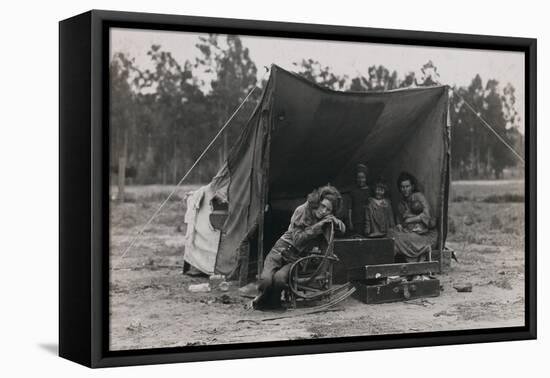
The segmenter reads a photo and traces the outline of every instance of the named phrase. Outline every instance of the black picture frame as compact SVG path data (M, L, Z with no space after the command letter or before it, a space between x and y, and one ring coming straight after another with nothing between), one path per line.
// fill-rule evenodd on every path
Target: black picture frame
M60 223L59 236L59 356L90 367L102 367L305 354L348 351L535 339L537 334L536 299L536 76L537 47L536 39L319 25L152 14L93 10L59 22L59 126L60 184L59 201ZM160 30L201 32L383 43L392 44L516 51L525 52L525 143L526 164L525 175L526 211L525 228L525 327L451 331L274 342L119 351L108 351L109 312L108 307L109 267L109 195L109 143L108 124L109 94L108 90L109 30L112 26Z

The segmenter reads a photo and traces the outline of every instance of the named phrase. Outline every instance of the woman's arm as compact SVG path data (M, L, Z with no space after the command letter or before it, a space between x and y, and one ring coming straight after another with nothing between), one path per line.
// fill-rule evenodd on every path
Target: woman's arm
M422 222L421 216L419 215L415 216L412 215L408 217L404 220L405 225L406 224L415 223L419 223Z
M304 204L297 207L292 215L289 227L289 230L292 236L295 246L298 246L316 237L322 233L322 227L319 223L311 224L307 224L310 223L306 221L307 216L306 213L308 210L308 204Z
M390 229L395 227L395 223L392 205L390 200L387 200L386 215L386 216L388 219L388 225Z
M293 227L291 231L295 246L299 246L304 244L322 234L322 226L323 226L320 222L313 225L305 227L303 226L297 226Z
M331 215L328 217L324 219L330 218L330 220L334 225L336 233L343 234L346 232L346 228L345 223L336 217L336 216Z
M398 205L397 212L396 217L395 215L397 225L401 225L405 224L405 216L407 213L407 208L403 201L401 201Z
M324 226L328 224L333 223L335 232L341 234L345 233L346 228L344 223L333 215L329 215L318 222L310 226L297 225L293 225L291 230L294 242L296 246L304 244L322 234Z

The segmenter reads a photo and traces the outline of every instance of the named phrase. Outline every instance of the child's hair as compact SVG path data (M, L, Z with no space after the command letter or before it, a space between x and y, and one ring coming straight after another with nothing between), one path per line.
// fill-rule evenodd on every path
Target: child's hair
M380 178L375 182L374 188L375 192L377 188L380 188L384 190L384 194L386 195L388 191L388 186L385 181L384 179Z
M424 207L421 201L416 200L411 203L410 208L411 212L415 215L419 215L420 214L424 211Z
M368 173L368 165L360 163L356 165L356 173L364 173L366 176Z
M384 190L384 192L387 192L388 188L387 184L385 182L381 181L377 181L374 187L375 189L380 188Z

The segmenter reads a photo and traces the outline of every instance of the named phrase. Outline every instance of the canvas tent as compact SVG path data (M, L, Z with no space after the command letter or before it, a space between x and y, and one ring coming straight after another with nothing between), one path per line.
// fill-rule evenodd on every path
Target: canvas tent
M258 223L259 229L251 246L256 254L259 248L265 254L287 226L294 206L304 202L306 196L313 188L330 183L343 192L353 187L355 178L354 170L357 163L368 163L372 177L384 176L390 185L394 206L399 196L395 182L400 171L408 171L416 176L438 221L439 245L443 245L446 233L450 156L450 131L448 119L449 90L446 86L416 88L377 92L340 92L323 88L277 66L272 66L270 77L259 103L232 149L224 166L212 181L188 197L186 220L188 224L184 260L206 273L231 273L238 267L238 247ZM215 203L227 202L228 216L220 231L215 230L208 219Z

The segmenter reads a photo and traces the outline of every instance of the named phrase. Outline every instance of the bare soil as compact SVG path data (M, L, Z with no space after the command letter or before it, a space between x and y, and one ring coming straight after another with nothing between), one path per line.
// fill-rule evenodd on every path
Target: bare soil
M126 254L121 258L132 237L154 212L172 188L159 186L129 188L131 202L111 202L110 350L119 350L318 338L520 326L524 325L524 202L486 203L485 198L497 194L510 199L523 194L523 181L492 182L453 182L449 210L449 234L447 246L456 251L459 263L453 262L451 272L439 275L442 291L439 297L376 305L366 305L351 297L337 306L334 311L262 322L262 319L280 314L244 310L244 304L250 300L240 296L234 282L228 292L191 293L188 285L208 282L208 277L193 277L182 274L185 203L181 200L192 187L182 188ZM473 292L457 292L452 285L472 283Z

